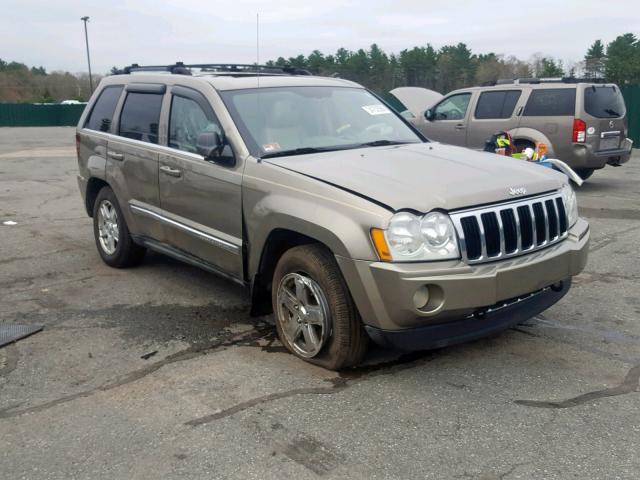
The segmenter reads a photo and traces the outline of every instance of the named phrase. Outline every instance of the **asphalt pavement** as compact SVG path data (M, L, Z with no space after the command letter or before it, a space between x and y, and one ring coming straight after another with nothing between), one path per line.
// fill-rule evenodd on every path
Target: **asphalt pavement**
M247 292L221 278L154 253L140 266L129 270L113 270L102 263L96 251L90 218L84 212L75 178L77 166L72 128L0 128L0 321L44 325L44 331L0 349L0 479L156 479L160 478L305 479L639 479L640 471L640 151L625 167L600 170L577 192L582 213L592 224L590 263L561 302L531 321L494 337L459 346L407 355L374 348L363 367L339 374L308 365L283 351L267 319L250 318Z

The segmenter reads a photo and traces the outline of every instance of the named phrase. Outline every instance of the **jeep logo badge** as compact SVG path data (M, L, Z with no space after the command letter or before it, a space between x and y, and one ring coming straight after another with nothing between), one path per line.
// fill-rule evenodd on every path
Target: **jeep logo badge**
M512 196L516 196L523 195L527 193L526 188L522 187L510 187L509 190L509 194Z

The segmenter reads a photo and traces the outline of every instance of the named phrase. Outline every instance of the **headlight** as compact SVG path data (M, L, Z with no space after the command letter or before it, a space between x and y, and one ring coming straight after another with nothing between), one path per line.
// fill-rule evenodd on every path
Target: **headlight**
M565 184L561 190L566 211L567 218L568 224L568 228L572 227L576 223L578 219L578 208L576 195L573 189L569 184Z
M392 261L426 261L460 258L456 233L453 225L448 215L440 212L432 212L420 217L407 212L401 212L394 215L391 219L388 227L384 234ZM376 239L374 237L374 243L379 251Z

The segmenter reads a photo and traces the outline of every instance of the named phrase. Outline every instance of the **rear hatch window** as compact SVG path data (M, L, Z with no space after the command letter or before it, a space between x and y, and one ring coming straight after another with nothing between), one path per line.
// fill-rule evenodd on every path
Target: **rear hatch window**
M575 112L576 88L560 88L556 89L540 88L532 91L530 95L524 111L524 116L574 116Z
M584 94L585 111L590 115L597 118L619 118L625 115L626 111L624 100L620 91L616 86L608 85L597 86L593 85L586 88Z

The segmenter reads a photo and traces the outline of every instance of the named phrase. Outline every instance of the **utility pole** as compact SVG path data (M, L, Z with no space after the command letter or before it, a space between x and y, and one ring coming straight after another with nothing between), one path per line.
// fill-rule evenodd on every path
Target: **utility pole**
M88 16L83 16L85 17L81 17L81 19L84 23L85 38L88 67L89 72L90 90L92 94L93 92L93 85L91 68L89 48L87 28L87 21L88 23L90 17Z

